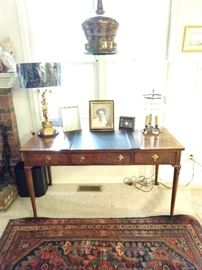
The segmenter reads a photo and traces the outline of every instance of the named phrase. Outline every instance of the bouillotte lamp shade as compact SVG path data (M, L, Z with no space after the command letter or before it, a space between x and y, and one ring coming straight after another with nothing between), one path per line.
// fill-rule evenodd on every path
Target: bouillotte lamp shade
M44 137L49 137L56 136L58 133L56 129L54 128L53 123L49 120L48 111L48 104L46 98L46 93L49 87L55 87L61 85L61 63L44 63L39 62L35 63L23 63L17 64L17 70L19 78L19 88L36 88L38 89L43 88L41 96L42 97L41 101L42 109L43 116L42 127L38 134L39 136Z

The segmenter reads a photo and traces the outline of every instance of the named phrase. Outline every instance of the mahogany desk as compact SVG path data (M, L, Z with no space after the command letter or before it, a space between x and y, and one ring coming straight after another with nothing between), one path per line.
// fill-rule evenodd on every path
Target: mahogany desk
M34 166L47 166L50 183L52 185L51 172L51 166L64 166L99 165L155 165L155 184L158 185L158 175L159 165L172 165L174 169L170 211L170 215L174 215L174 209L178 183L179 176L181 165L180 166L181 153L184 147L164 128L158 136L150 135L143 135L141 131L123 131L119 130L112 132L99 132L81 131L65 134L61 131L55 138L41 138L36 135L31 138L20 150L23 156L25 167L25 171L34 217L37 217L37 210L35 198L31 168Z

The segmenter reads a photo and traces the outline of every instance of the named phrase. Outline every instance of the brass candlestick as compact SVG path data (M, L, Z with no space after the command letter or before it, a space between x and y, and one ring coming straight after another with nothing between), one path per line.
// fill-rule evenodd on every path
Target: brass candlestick
M145 125L145 127L143 131L143 134L146 135L159 135L160 134L160 130L158 126L158 125L153 126L151 125Z
M143 134L146 135L148 134L153 135L151 134L155 135L159 135L160 134L160 130L158 126L158 116L155 116L155 126L152 125L152 114L148 115L147 114L145 121L145 128L143 130Z

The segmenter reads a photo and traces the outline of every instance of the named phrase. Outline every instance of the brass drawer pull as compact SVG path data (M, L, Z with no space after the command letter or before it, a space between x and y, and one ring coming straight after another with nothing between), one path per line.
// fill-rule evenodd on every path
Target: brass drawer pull
M124 156L121 154L118 155L118 160L121 161L124 159Z
M48 154L45 158L46 163L49 163L50 160L51 162L51 158Z
M83 155L82 154L79 158L80 162L83 162L85 160L85 156Z
M159 159L159 155L155 154L152 156L152 158L155 162L156 161Z

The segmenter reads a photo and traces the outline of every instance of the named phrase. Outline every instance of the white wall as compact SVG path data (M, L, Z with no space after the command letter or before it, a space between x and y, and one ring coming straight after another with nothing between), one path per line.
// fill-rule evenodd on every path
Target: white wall
M11 41L11 45L14 47L15 55L17 61L23 58L23 52L21 48L21 41L23 38L20 30L20 26L18 22L18 18L16 6L16 0L4 1L0 0L0 42L4 40L5 38L10 37ZM16 115L19 133L20 141L21 144L25 143L30 137L30 132L32 129L32 124L30 114L30 103L28 97L28 93L26 90L18 89L14 88L12 91L13 95L13 99Z
M202 25L202 19L201 15L202 5L202 0L179 0L175 1L172 1L173 6L172 13L171 28L169 48L168 75L168 83L166 96L167 100L166 126L181 142L185 147L182 157L182 168L180 176L181 181L187 182L191 179L192 173L192 162L188 161L189 154L193 154L197 162L202 163L202 156L201 127L201 122L202 108L201 104L202 96L202 53L198 53L182 52L182 43L185 25ZM194 183L201 183L202 171L202 167L195 165L195 170Z
M186 182L191 178L192 172L192 164L187 159L189 153L193 154L198 162L202 164L201 141L201 127L200 129L202 111L200 102L202 95L202 53L182 53L181 50L184 25L202 25L202 19L201 15L202 5L202 0L172 0L172 10L171 27L169 47L168 72L168 82L166 92L166 99L167 103L166 110L166 120L165 125L184 145L186 149L183 154L182 159L182 168L180 178L180 182ZM153 167L149 167L146 171L145 167L125 166L127 167L92 167L89 166L85 167L61 167L53 168L53 177L54 183L67 182L121 182L125 176L140 175L151 175L153 171ZM23 52L21 48L21 44L23 37L18 21L15 0L11 1L0 1L0 40L8 36L10 36L17 53L17 59L23 59ZM25 142L30 135L30 130L32 127L32 123L27 92L13 88L14 98L14 103L16 112L21 144ZM166 181L171 181L172 169L167 167L160 169L161 178ZM195 174L194 183L200 183L202 175L202 168L195 166Z

